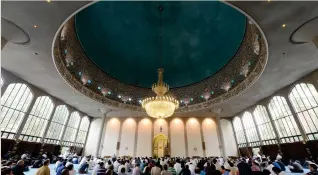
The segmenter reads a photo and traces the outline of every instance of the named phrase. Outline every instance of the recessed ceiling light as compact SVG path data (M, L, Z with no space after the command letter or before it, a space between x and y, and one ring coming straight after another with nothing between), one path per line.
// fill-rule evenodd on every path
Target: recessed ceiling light
M286 24L282 24L282 27L285 28L286 26Z
M268 2L271 2L271 0L268 0Z
M50 1L52 0L47 0L48 3L52 2Z
M37 25L32 26L35 28L37 28Z

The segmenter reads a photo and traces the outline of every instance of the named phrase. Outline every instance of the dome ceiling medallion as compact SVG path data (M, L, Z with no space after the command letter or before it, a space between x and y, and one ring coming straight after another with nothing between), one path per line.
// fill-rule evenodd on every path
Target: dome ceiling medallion
M114 107L130 109L136 111L145 111L142 107L144 98L153 96L151 89L137 85L130 84L113 77L111 72L105 72L103 68L87 55L87 47L83 47L83 43L79 39L75 16L64 24L60 31L58 31L53 44L53 59L57 69L62 77L74 88L83 94L101 103ZM234 55L222 68L206 78L185 86L171 88L168 95L172 95L178 100L172 103L177 104L175 108L180 105L176 112L182 112L195 111L212 107L241 93L252 85L258 79L265 67L267 60L267 42L259 28L252 21L245 21L245 32L239 47L236 51ZM187 68L183 68L184 76L178 79L187 79ZM164 67L168 75L167 77L168 81L171 73L169 68ZM203 63L202 71L208 72L206 65ZM201 70L200 67L188 68L196 71ZM224 6L232 7L219 1ZM109 60L108 64L112 66L112 61ZM174 68L178 75L178 67ZM137 72L139 62L136 63ZM214 59L212 54L209 59ZM152 69L149 74L153 73ZM129 77L130 73L125 76ZM128 66L136 66L131 64ZM192 48L193 52L196 49ZM162 53L167 55L167 52ZM217 42L212 40L210 42ZM206 51L201 50L202 53ZM213 51L217 54L219 52ZM98 4L99 2L93 4Z

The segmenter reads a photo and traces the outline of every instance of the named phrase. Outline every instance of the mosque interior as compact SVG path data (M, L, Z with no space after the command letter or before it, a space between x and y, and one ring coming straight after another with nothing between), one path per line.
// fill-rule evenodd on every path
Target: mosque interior
M1 13L1 152L13 151L20 154L26 151L59 154L66 151L75 152L80 155L107 156L161 156L202 157L220 156L227 157L243 155L249 156L260 152L266 155L275 156L278 152L288 158L318 157L318 3L314 1L178 1L2 1Z

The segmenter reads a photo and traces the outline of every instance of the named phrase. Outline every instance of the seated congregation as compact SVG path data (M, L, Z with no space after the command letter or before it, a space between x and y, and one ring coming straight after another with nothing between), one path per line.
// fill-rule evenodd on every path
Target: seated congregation
M303 162L296 160L290 160L287 165L283 163L283 157L278 154L276 158L257 155L250 157L231 157L227 158L219 157L164 157L160 158L144 157L116 157L115 155L112 157L108 157L78 156L76 153L56 156L52 155L49 156L45 153L36 159L30 158L30 156L27 152L20 156L12 156L8 153L2 157L2 162L1 174L6 175L22 175L26 174L47 175L53 174L60 175L90 174L91 175L282 175L298 173L308 175L318 175L318 167L314 160L307 160Z

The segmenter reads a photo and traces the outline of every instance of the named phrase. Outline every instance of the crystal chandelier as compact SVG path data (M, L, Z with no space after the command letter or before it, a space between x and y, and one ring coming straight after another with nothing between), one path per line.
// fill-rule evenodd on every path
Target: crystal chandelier
M163 74L164 70L160 67L158 70L158 82L153 84L152 87L152 91L156 93L158 95L155 97L151 97L147 98L142 101L142 106L146 111L148 115L154 118L165 118L170 117L179 106L179 102L173 97L168 95L164 95L169 91L169 86L165 83L163 81Z
M179 106L179 102L173 97L168 95L164 95L169 91L169 86L165 83L163 81L163 77L164 69L159 67L158 72L158 82L153 84L152 87L152 91L158 96L154 97L151 97L147 98L142 101L142 106L146 111L148 115L154 118L166 118L172 116L174 112ZM162 16L163 6L159 6L160 18L160 24L159 45L159 58L162 62Z

